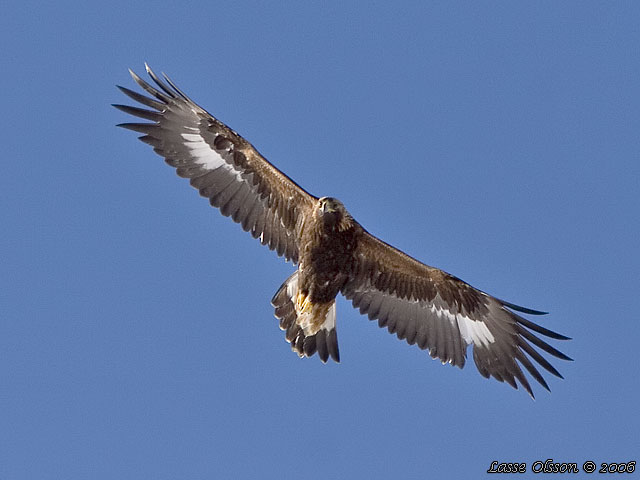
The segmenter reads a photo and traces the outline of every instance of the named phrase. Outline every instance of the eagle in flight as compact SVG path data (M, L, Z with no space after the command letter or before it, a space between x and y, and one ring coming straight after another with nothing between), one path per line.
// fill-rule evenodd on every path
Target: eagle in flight
M336 326L336 297L340 292L364 314L407 343L429 351L430 356L461 368L465 365L467 347L472 344L474 361L481 375L518 387L516 379L533 398L533 392L521 366L548 391L548 386L533 361L557 377L563 377L533 346L561 359L572 360L534 333L558 340L570 339L524 318L521 314L539 315L543 313L500 300L439 269L423 264L367 232L335 197L314 197L265 159L249 142L188 98L165 74L161 80L145 63L146 70L156 86L150 85L130 70L132 78L149 96L118 86L123 93L146 108L114 104L118 109L147 121L143 123L123 123L118 126L143 134L138 138L146 143L195 188L226 216L230 216L255 238L298 267L271 299L281 327L293 350L303 357L319 356L323 363L330 357L338 363L339 353Z

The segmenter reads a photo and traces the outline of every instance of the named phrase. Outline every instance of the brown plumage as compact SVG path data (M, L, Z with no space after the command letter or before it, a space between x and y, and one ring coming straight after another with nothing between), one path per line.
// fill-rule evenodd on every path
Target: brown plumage
M533 392L521 366L545 388L550 389L533 361L554 375L562 376L533 346L561 359L571 359L531 332L558 340L569 339L525 319L516 312L536 315L543 314L492 297L444 271L425 265L373 236L355 221L339 201L330 197L317 198L304 190L265 159L250 143L189 99L164 75L164 82L147 67L147 71L157 86L152 86L130 71L134 80L150 97L122 87L121 92L149 109L120 105L113 105L126 113L149 121L144 123L127 123L118 125L142 133L140 139L148 144L184 177L225 216L229 216L271 249L299 267L286 281L272 299L276 315L293 350L301 356L318 355L324 363L330 357L339 362L336 322L335 298L341 292L361 312L398 337L429 351L432 357L462 368L465 362L467 346L473 345L473 357L480 374L517 387L519 382L532 397Z

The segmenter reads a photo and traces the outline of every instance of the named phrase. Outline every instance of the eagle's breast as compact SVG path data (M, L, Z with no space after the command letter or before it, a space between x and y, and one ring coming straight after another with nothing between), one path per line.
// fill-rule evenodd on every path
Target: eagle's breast
M349 277L355 266L354 252L357 246L359 236L361 232L361 227L349 218L348 225L344 222L338 224L324 222L322 217L314 215L312 221L302 233L300 255L300 288L304 291L309 293L311 301L321 303L333 301Z

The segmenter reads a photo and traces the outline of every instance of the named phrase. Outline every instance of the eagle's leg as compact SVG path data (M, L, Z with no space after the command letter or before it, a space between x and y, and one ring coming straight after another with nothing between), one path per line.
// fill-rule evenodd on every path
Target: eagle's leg
M298 290L298 271L295 271L282 285L271 301L275 309L275 315L280 321L280 328L286 332L285 337L295 352L301 357L309 357L317 352L320 358L324 363L330 357L339 363L339 353L335 320L336 313L335 300L325 304L314 304L309 297Z

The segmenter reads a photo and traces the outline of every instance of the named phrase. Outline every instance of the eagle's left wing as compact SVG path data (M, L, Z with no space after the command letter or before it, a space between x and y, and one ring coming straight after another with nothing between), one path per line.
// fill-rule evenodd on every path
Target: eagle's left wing
M402 339L423 349L428 349L431 356L462 368L465 362L467 345L473 345L473 356L479 372L486 378L490 376L517 388L516 378L533 398L533 392L517 361L545 388L550 390L546 382L527 355L552 374L562 378L560 374L531 344L558 358L571 359L535 335L530 330L554 339L564 340L568 338L540 326L516 314L512 310L530 314L543 314L499 300L473 287L461 280L441 270L425 265L364 231L357 249L354 273L341 291L359 310Z
M124 123L119 126L141 133L140 140L151 145L156 153L164 157L167 163L176 168L178 175L189 179L192 186L198 189L201 195L208 198L212 206L218 207L223 215L230 217L271 249L294 263L298 262L299 249L298 241L305 214L309 212L317 199L305 191L292 180L265 159L248 141L193 102L165 76L163 81L146 65L147 72L156 85L152 86L130 71L134 80L150 97L141 94L124 87L118 87L126 95L148 109L125 105L113 105L118 109L149 122L143 123Z

